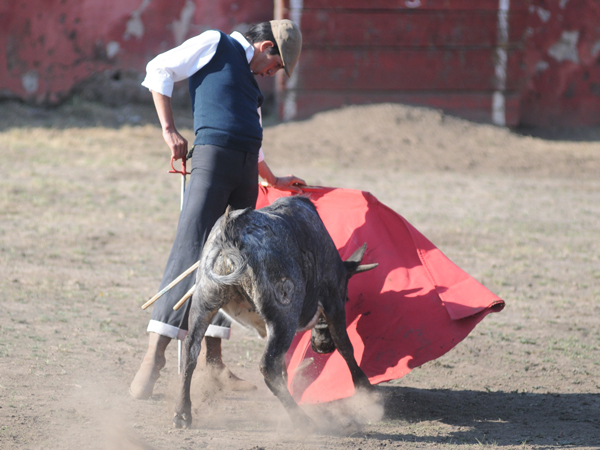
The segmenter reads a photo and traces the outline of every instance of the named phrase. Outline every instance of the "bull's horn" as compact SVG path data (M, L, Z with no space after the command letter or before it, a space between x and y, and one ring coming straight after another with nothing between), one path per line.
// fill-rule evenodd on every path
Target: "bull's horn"
M371 264L359 265L354 272L355 273L360 273L368 271L373 269L377 267L378 265L378 263L373 263Z
M359 273L367 271L373 269L378 265L378 263L361 265L361 261L367 248L367 244L365 243L350 256L344 263L346 269L349 276Z
M345 262L350 263L355 263L360 264L361 261L363 257L367 247L367 243L364 243L361 247L356 250Z

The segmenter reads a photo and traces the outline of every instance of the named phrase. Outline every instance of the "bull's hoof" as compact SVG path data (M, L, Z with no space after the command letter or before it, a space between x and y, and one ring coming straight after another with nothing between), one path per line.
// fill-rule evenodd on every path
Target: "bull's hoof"
M360 379L356 384L355 387L359 389L363 390L366 392L372 393L377 392L377 387L370 383L369 379L365 376L365 377Z
M185 414L187 413L180 414L176 413L174 414L173 423L175 428L179 429L184 428L188 429L191 426L192 420L191 414Z
M318 428L314 421L307 416L306 414L302 413L296 413L292 418L293 425L295 438L298 439L304 440L310 435L318 431Z
M376 395L380 392L377 387L371 384L364 384L366 385L362 385L357 389L369 395Z

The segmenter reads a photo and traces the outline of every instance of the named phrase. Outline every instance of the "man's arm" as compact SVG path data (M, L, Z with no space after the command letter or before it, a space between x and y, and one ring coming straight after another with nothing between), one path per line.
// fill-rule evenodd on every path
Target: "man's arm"
M220 39L220 35L218 31L210 30L186 41L181 45L159 55L149 62L146 68L146 77L141 84L151 90L165 95L171 97L174 83L188 78L202 68L211 60L215 53Z
M285 177L277 177L274 175L264 159L264 155L262 147L259 152L259 163L258 161L259 176L271 186L283 190L287 190L295 192L303 192L296 186L306 185L305 181L292 175L289 175ZM259 119L262 127L262 111L260 107L258 109Z
M269 185L281 190L287 190L300 193L302 191L299 186L306 185L305 181L293 175L290 175L282 177L277 177L274 175L264 159L258 162L259 173L260 177L264 179Z
M195 73L211 60L214 55L220 39L220 33L214 30L210 30L188 40L179 46L159 55L148 63L146 77L142 84L152 92L153 99L163 132L163 137L170 149L174 159L180 159L186 156L188 148L187 140L176 130L171 103L171 97L174 83L187 78Z
M188 149L188 142L177 130L175 124L173 112L171 104L171 98L158 92L152 91L152 94L154 103L162 129L164 139L171 150L172 156L175 160L181 159L187 155Z

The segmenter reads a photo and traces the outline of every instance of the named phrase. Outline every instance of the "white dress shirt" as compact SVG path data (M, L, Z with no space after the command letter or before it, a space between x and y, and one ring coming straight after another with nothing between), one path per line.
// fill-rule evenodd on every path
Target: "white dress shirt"
M153 91L157 92L168 97L172 96L174 83L189 78L211 61L216 51L221 35L217 30L209 30L185 41L181 45L159 55L148 63L146 69L147 73L142 85ZM254 48L240 32L233 32L230 36L239 42L245 50L247 60L249 64L254 55ZM261 147L259 154L259 162L265 158Z

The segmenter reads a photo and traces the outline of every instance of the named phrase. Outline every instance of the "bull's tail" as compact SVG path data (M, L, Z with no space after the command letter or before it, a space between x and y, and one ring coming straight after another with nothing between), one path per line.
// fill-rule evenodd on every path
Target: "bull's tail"
M231 236L230 227L232 220L230 213L230 208L228 207L221 224L221 233L216 238L213 244L210 248L204 269L204 273L207 278L214 283L220 286L238 284L245 272L248 265L248 258L239 249L236 245L235 239Z
M233 285L238 284L246 269L248 264L247 258L236 248L232 246L223 246L212 249L206 264L204 273L209 280L218 285Z

